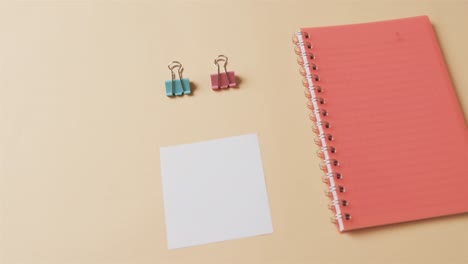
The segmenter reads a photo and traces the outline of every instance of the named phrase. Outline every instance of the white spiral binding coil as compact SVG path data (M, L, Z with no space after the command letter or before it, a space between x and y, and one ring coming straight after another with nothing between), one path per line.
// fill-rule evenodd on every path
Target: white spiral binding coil
M332 222L337 222L340 231L344 230L344 220L351 220L351 215L343 212L341 206L347 206L348 202L345 200L340 200L338 196L338 192L345 192L345 188L336 183L336 179L342 179L342 173L334 172L333 167L339 166L339 162L335 159L331 158L329 153L336 153L336 148L327 145L327 140L332 141L334 136L326 133L325 128L329 129L331 126L329 122L322 120L322 116L327 117L329 113L325 110L320 108L318 104L325 104L325 100L322 98L317 96L316 92L323 92L322 88L314 83L320 81L320 76L311 72L311 69L315 71L318 70L318 65L309 62L309 59L315 59L315 55L307 51L314 47L308 42L304 42L303 35L307 39L311 37L305 32L296 33L293 41L296 46L295 51L300 56L298 59L298 63L302 65L300 72L307 80L302 83L307 87L306 97L309 98L312 105L311 108L313 115L310 117L316 125L315 131L317 132L318 136L316 142L319 146L321 151L320 155L323 159L323 163L321 166L326 173L322 179L328 183L329 187L326 192L329 197L331 194L332 201L330 205L335 212L335 216Z

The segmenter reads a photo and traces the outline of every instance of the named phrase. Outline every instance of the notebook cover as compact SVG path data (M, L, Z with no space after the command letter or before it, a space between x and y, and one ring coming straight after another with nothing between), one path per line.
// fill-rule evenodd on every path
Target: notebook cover
M466 191L468 187L468 130L434 31L428 17L421 16L396 20L352 25L310 28L302 28L302 41L311 46L305 50L314 54L316 59L308 59L309 64L319 66L313 73L320 77L319 81L313 81L315 86L319 85L324 89L321 95L326 103L320 106L329 113L322 118L331 124L331 128L325 128L325 132L333 135L333 140L329 142L338 151L329 155L340 162L336 170L343 174L343 179L336 179L336 184L345 187L345 193L338 192L339 199L348 201L348 206L339 205L342 213L349 213L351 220L342 219L342 231L468 212L468 207Z

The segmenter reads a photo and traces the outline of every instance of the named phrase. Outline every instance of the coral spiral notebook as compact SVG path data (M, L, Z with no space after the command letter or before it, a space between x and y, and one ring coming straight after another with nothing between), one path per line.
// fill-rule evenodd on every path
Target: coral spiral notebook
M321 167L325 173L323 179L327 184L327 194L331 200L330 208L334 211L333 219L340 231L345 231L375 226L468 212L467 194L468 186L468 130L434 31L428 16L417 17L370 23L329 27L303 28L295 36L294 40L308 100L320 155L323 160Z

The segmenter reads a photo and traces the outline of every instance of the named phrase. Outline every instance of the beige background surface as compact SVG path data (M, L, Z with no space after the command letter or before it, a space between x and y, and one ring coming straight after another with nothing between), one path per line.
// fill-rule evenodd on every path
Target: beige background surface
M234 1L230 2L193 0L162 3L146 1L36 1L0 2L0 264L56 264L243 263L247 264L354 263L468 263L468 214L339 234L330 222L314 144L291 38L292 33L301 26L317 26L372 21L427 14L435 26L466 116L468 112L468 1ZM166 244L158 147L249 133L259 134L275 234L171 251L167 250ZM210 91L209 74L216 71L212 61L217 54L227 54L230 59L229 69L236 71L242 81L240 89L217 93ZM196 88L194 96L172 99L165 97L163 81L170 77L166 64L178 59L185 65L185 77L189 77Z

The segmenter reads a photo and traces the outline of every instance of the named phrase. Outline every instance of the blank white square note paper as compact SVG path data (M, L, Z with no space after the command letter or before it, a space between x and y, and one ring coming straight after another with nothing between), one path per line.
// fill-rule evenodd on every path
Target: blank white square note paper
M273 231L268 199L257 135L251 134L196 143L166 147L160 149L161 168L167 233L168 248L173 249L253 236L272 233Z

